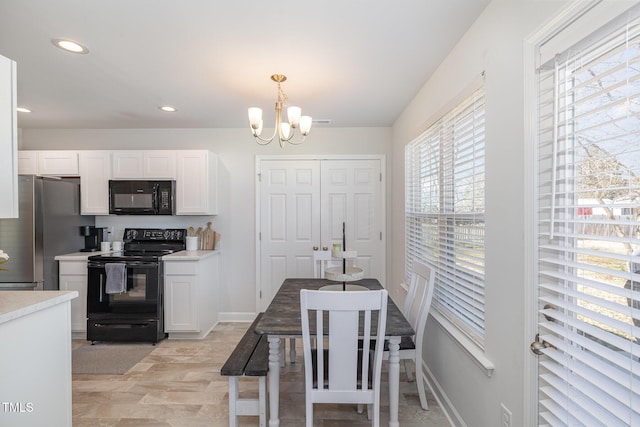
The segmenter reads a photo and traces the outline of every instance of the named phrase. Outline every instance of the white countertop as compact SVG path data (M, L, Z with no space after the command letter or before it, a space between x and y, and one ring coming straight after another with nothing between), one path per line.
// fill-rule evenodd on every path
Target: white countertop
M62 261L86 261L89 256L111 253L112 251L103 252L99 251L89 252L82 252L78 252L55 256L53 260Z
M196 261L220 254L220 250L202 250L188 251L184 250L168 255L163 256L161 260L168 261L190 261L194 260ZM61 261L86 261L89 256L112 253L112 251L103 252L99 251L93 252L78 252L55 256L54 260Z
M221 252L218 250L199 250L189 251L185 250L166 255L162 257L162 261L196 261L204 259L213 256L217 255Z
M59 304L66 302L78 297L78 291L0 291L0 324L4 323L44 309Z

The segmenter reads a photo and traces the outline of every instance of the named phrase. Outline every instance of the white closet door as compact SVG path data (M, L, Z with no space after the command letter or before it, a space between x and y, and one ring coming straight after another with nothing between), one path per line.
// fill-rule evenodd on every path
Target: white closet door
M313 277L312 258L313 246L317 246L320 239L320 163L316 160L270 160L261 162L260 177L260 288L261 293L260 310L265 310L286 277Z
M381 163L377 158L371 160L322 160L321 172L321 245L331 248L332 244L342 242L342 233L343 221L346 225L346 249L357 250L358 256L355 265L364 270L364 278L376 278L384 284L384 247L382 238L384 210L382 198Z
M265 310L285 278L313 278L313 248L331 247L332 243L342 242L342 222L346 221L346 234L347 248L358 250L358 258L354 264L364 270L364 277L378 279L384 284L385 264L383 235L384 225L384 204L382 188L380 159L346 159L326 160L293 158L289 160L277 159L264 159L259 161L259 253L259 310Z

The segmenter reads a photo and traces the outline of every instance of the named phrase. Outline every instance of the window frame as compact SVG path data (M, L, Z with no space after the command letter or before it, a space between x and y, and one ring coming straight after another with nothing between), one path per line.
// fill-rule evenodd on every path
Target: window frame
M484 72L459 95L450 102L405 148L405 271L407 279L411 274L411 263L416 260L426 263L434 269L436 276L432 316L457 340L465 343L464 347L470 350L490 376L493 364L484 357L484 230L485 98ZM482 234L475 237L466 256L462 256L462 237L460 233L465 223L469 224L466 229ZM461 193L461 186L473 189L464 196L456 199ZM433 231L430 237L424 234L430 227ZM482 224L481 228L474 228L473 224ZM461 120L467 120L460 127ZM479 195L483 201L476 200Z

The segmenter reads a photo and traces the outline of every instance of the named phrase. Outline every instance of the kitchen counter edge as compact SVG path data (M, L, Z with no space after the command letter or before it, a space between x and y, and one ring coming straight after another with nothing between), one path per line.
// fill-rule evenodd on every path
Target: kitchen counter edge
M218 255L221 252L218 250L201 250L189 251L185 250L166 255L162 257L162 261L196 261L204 259L209 257Z
M59 255L54 257L54 260L59 261L78 261L87 260L91 256L105 254L112 253L112 251L103 252L99 251L94 251L92 252L78 252L67 254Z
M2 291L0 294L0 324L2 324L41 310L66 302L78 297L78 291Z

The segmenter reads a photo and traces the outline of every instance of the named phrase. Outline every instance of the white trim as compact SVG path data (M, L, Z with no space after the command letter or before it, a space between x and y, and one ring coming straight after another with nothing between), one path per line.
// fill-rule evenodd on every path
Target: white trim
M436 377L423 361L423 367L425 374L425 380L430 389L433 396L449 422L453 426L457 426L466 427L463 417L462 417L446 394L444 389L440 385Z
M554 44L549 41L586 13L597 16L600 23L604 23L618 14L622 13L624 8L628 9L631 2L609 2L600 0L587 2L579 0L575 0L525 39L523 45L524 99L524 183L523 194L524 230L524 272L523 283L526 290L524 297L525 308L524 331L525 340L533 341L538 330L538 312L537 303L538 299L537 274L537 240L536 235L537 219L537 192L536 188L537 164L536 148L537 144L537 90L536 69L549 58L539 57L537 50L540 45L547 43L547 51ZM524 380L524 399L523 416L525 425L538 425L538 357L526 349L527 354L524 360L525 375ZM593 23L589 22L588 27L595 29Z
M454 324L436 310L431 310L430 316L449 336L483 371L488 377L491 377L495 369L495 365L488 358L485 354L483 349L479 347L476 343L460 330L460 328Z

